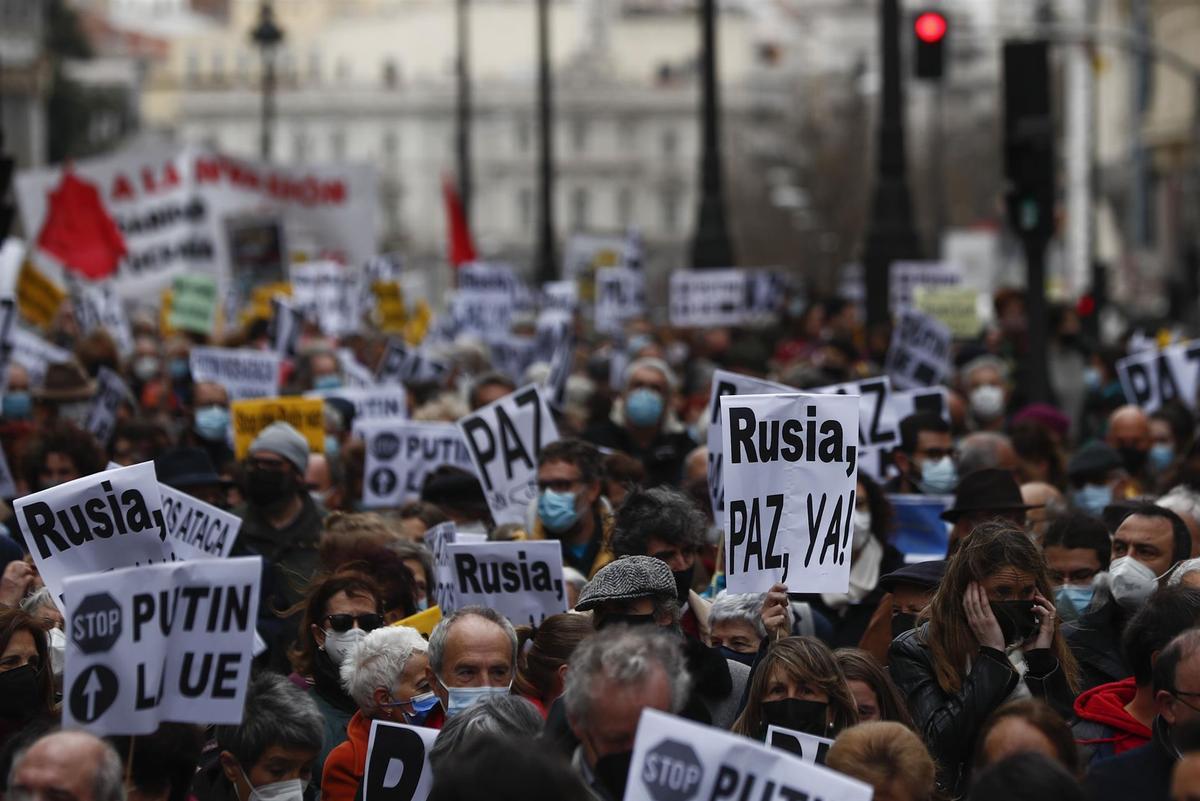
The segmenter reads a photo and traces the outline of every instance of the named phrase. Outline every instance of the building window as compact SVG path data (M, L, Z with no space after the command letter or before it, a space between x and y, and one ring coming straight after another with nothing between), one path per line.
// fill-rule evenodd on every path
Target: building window
M586 119L578 118L572 121L572 133L571 135L573 148L576 153L583 153L587 147L588 129Z
M336 130L331 133L330 145L331 155L334 160L344 160L346 149L346 136L344 130Z
M676 128L668 128L662 132L661 143L662 155L668 158L673 157L677 154L679 146L679 137Z
M627 229L632 225L634 198L633 191L628 187L621 187L618 191L616 205L616 213L615 217L618 222L618 226L623 230Z
M666 231L672 233L679 231L680 203L679 194L671 190L663 192L661 200L661 210L662 228Z
M530 231L533 229L534 221L534 203L533 190L527 187L519 189L517 201L520 217L520 224L523 231Z
M581 188L576 188L572 194L571 211L572 227L579 232L588 228L588 224L590 201L590 196L588 190Z
M517 120L516 127L516 142L518 153L526 153L530 151L531 147L532 132L530 123L528 119L522 118Z

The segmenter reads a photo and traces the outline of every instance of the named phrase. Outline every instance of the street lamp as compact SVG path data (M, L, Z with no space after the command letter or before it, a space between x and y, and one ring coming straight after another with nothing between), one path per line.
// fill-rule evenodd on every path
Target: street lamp
M284 38L283 30L275 23L273 9L270 0L262 0L260 5L258 23L251 32L251 39L260 50L262 55L262 111L260 141L260 154L263 160L270 161L272 153L272 129L275 112L274 107L275 78L274 65L274 51Z
M697 223L692 242L692 268L719 268L736 266L725 213L720 145L719 90L717 78L717 21L716 0L703 0L701 7L702 37L701 59L702 75L701 119L702 133L701 174L701 195Z
M459 195L464 214L469 226L471 217L472 197L471 152L471 91L469 61L468 0L456 0L456 30L457 48L456 73L456 118L457 122L456 139Z
M555 256L554 188L553 105L550 59L549 0L537 0L538 93L538 116L540 143L539 168L540 204L537 264L537 275L539 282L553 281L558 273Z

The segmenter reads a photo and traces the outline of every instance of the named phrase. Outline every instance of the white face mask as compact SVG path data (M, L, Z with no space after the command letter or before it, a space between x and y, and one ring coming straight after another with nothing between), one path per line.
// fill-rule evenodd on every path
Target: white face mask
M1155 591L1158 579L1149 567L1129 556L1124 556L1113 561L1109 568L1111 594L1118 603L1127 610L1132 611L1140 608Z
M983 420L993 420L1002 414L1004 406L1004 390L1000 387L993 385L982 385L971 391L969 398L970 408L976 417Z
M266 784L254 788L243 770L242 775L248 785L251 785L251 791L247 801L303 801L304 794L307 787L307 782L300 779L294 779Z
M62 675L64 665L66 637L62 629L55 627L48 630L48 641L50 661L53 675L57 678Z
M340 667L358 644L368 633L360 628L352 628L347 631L341 633L330 630L325 630L325 642L323 648L329 656L334 665Z
M869 508L864 507L855 509L853 520L853 537L852 548L855 553L859 552L871 539L871 513Z

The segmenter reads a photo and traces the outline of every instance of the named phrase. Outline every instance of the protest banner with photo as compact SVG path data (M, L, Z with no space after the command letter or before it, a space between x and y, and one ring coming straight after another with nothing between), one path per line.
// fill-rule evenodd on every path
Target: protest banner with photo
M620 333L628 321L642 317L645 313L645 277L641 271L626 267L612 267L597 271L595 278L594 328L597 333L608 334Z
M569 611L563 580L562 545L556 540L538 541L488 542L478 544L455 542L447 546L450 567L455 584L455 595L459 606L481 605L498 611L515 624L537 626L548 616Z
M361 801L426 801L433 786L433 772L428 758L439 732L431 728L373 720L371 724L368 740L364 774L361 785Z
M449 465L473 472L474 466L461 431L452 423L430 422L400 422L392 420L355 420L354 434L364 441L366 454L363 485L363 505L368 508L395 507L407 501L419 499L422 487L427 476L439 467Z
M894 312L913 307L915 294L918 287L939 289L949 287L957 287L963 283L963 273L960 265L947 261L896 261L891 264L889 272L890 308Z
M125 568L111 572L72 576L65 581L67 639L63 688L63 725L68 728L83 728L99 736L151 734L163 722L235 725L241 723L254 643L262 566L260 556L218 561L204 560Z
M524 522L526 509L537 494L536 482L538 458L545 445L558 439L558 432L545 399L536 385L528 385L460 419L457 424L462 432L490 509L497 524Z
M292 288L292 304L308 319L315 321L326 336L339 337L357 331L360 326L362 311L359 305L361 298L358 274L336 262L324 260L290 264L289 275Z
M1116 367L1119 379L1127 401L1142 408L1148 414L1155 412L1170 400L1179 400L1194 413L1198 410L1197 393L1200 382L1200 340L1193 340L1159 349L1142 351L1126 357L1117 362Z
M724 269L720 270L675 270L671 272L669 306L671 325L679 327L702 327L740 325L746 322L748 293L747 273L739 269Z
M724 460L726 573L729 592L766 592L774 583L785 583L793 593L844 592L848 590L857 477L859 398L848 395L769 394L721 397Z
M50 343L39 336L20 327L12 329L10 341L11 349L9 356L11 363L19 364L27 370L31 387L37 388L42 386L49 365L70 361L73 357L71 352Z
M810 764L824 765L827 754L834 741L829 739L794 730L768 724L766 744L772 747L781 749L798 757Z
M65 578L77 575L164 562L169 558L164 543L163 507L153 462L144 463L101 471L16 499L13 503L15 515L26 545L44 582L56 600L60 599Z
M411 346L399 338L389 338L383 355L375 375L375 380L381 384L416 384L430 382L440 382L447 378L451 371L449 366L428 357L420 348Z
M62 303L66 298L66 291L35 266L31 260L26 259L21 266L16 285L16 294L19 312L30 323L43 328L49 326L53 321Z
M975 289L967 287L936 287L918 286L913 294L914 306L917 310L934 318L945 324L956 339L972 339L978 334L982 324L978 312L977 305L980 295Z
M164 543L170 558L175 561L222 558L228 558L239 532L243 519L160 482L159 489L162 500L164 524L167 537Z
M355 422L362 420L402 420L408 417L406 393L395 388L378 387L362 388L341 387L337 389L323 390L315 390L305 393L305 397L326 399L335 398L343 400L353 405Z
M193 347L189 353L190 370L193 383L206 382L219 383L225 387L231 400L272 397L278 394L280 382L281 358L278 353L257 350L210 347Z
M168 318L168 325L174 330L210 336L216 329L216 316L219 305L218 285L215 277L210 275L190 274L183 274L176 277L172 283L171 308Z
M951 352L953 337L949 328L937 319L913 309L905 309L899 312L885 364L885 370L895 385L902 390L935 385L944 381L951 371Z
M871 786L819 765L812 764L785 751L727 731L697 723L653 709L646 709L641 714L634 744L624 801L759 801L793 799L809 799L823 801L871 801L873 794Z
M240 460L245 457L252 442L261 431L274 422L282 421L288 423L304 437L312 453L323 453L325 444L324 401L319 398L285 396L234 401L230 406L231 422L234 438L235 457Z
M116 427L117 413L121 403L126 402L135 405L132 393L120 375L107 367L101 366L97 375L97 388L85 426L85 430L89 431L101 445L107 446Z

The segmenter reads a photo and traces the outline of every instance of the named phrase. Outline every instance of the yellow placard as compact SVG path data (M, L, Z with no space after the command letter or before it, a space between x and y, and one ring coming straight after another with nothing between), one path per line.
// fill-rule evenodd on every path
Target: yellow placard
M311 452L323 454L325 433L324 416L324 401L320 398L288 397L276 397L235 401L231 405L231 415L234 432L235 455L239 459L244 458L250 445L259 432L275 421L282 421L289 423L305 437Z
M398 282L376 282L372 284L372 291L376 299L376 305L377 327L384 333L402 333L408 321L408 314L404 299L404 293Z
M434 606L396 622L393 626L406 626L415 629L426 637L430 636L433 630L443 617L439 606Z
M32 323L43 327L51 324L66 295L65 291L43 273L30 261L26 260L23 264L18 277L16 288L18 310L20 314Z
M978 293L975 289L956 287L922 287L915 287L913 298L916 309L944 323L956 339L972 339L979 333L980 323L976 306Z
M247 324L255 320L270 320L272 316L271 300L275 295L280 294L288 296L292 296L292 290L290 282L276 282L255 287L248 302L241 312L240 319L243 324Z

